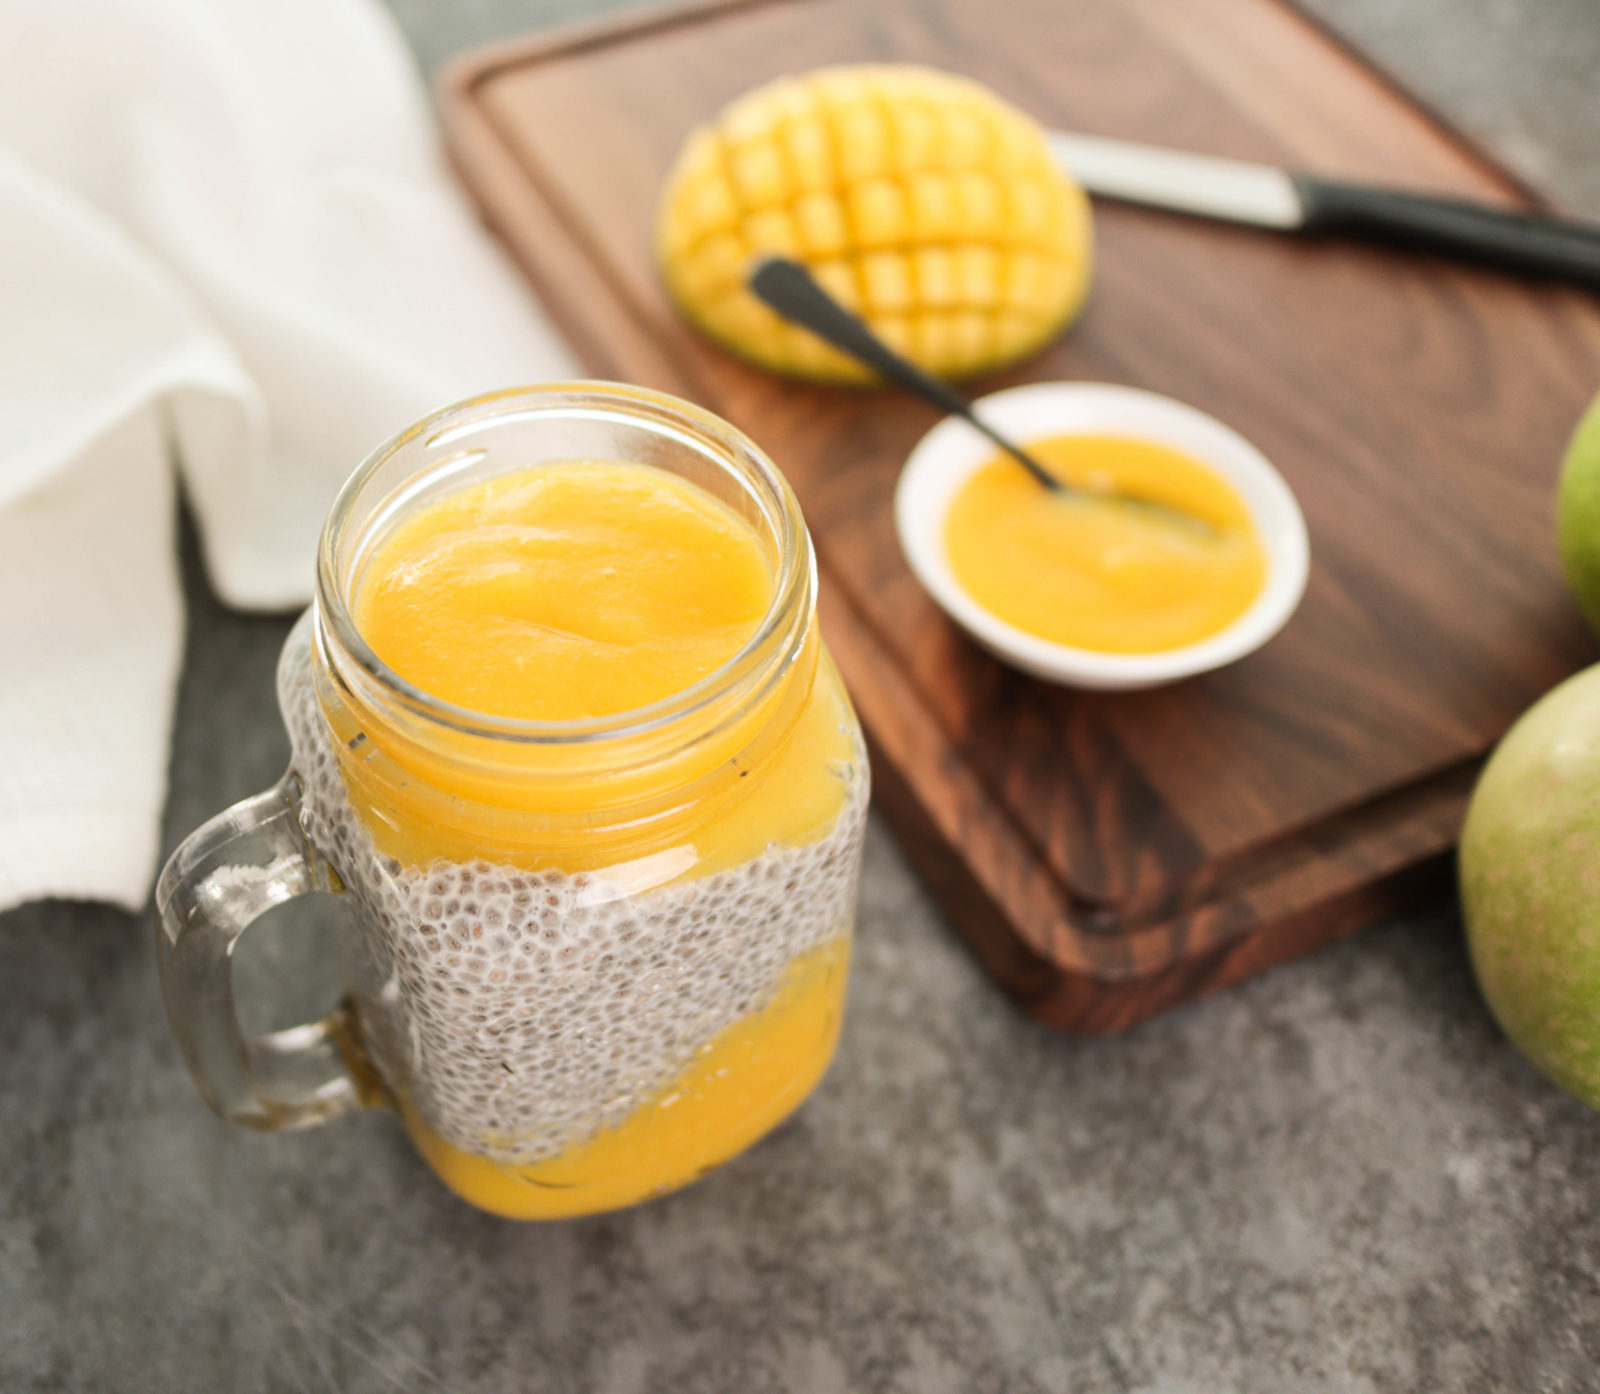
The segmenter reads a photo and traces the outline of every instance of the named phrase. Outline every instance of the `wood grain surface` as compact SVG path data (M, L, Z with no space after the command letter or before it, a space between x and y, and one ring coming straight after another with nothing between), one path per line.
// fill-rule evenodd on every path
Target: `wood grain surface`
M1114 1030L1349 930L1441 885L1476 766L1518 712L1596 653L1558 578L1549 512L1564 439L1600 380L1600 315L1586 294L1369 247L1298 239L1107 204L1096 205L1097 277L1089 308L1071 335L1022 368L975 385L978 392L1032 380L1083 379L1133 384L1186 400L1239 428L1276 463L1299 497L1313 540L1306 601L1279 639L1233 667L1165 690L1113 695L1075 693L1022 676L983 654L946 620L910 574L894 538L890 498L901 463L935 416L898 395L796 385L741 364L696 335L672 313L653 266L651 232L662 176L688 130L742 90L777 75L840 60L913 60L968 73L1050 125L1515 203L1529 197L1515 182L1279 0L740 0L474 55L449 71L440 90L451 151L468 186L594 374L661 387L705 404L753 435L792 480L814 534L823 578L823 626L869 732L878 802L988 969L1038 1018L1069 1029Z

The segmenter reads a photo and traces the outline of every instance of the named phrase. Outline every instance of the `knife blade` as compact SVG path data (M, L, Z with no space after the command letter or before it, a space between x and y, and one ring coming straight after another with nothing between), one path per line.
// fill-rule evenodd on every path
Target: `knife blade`
M1193 215L1289 232L1335 235L1406 246L1530 275L1547 276L1600 288L1600 224L1387 187L1343 182L1267 165L1073 133L1052 132L1049 139L1058 163L1092 194Z

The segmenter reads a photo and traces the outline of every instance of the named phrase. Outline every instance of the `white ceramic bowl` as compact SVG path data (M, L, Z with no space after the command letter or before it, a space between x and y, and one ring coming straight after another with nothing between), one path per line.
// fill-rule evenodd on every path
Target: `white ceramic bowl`
M1097 383L1039 383L997 392L977 402L978 413L997 430L1023 443L1049 435L1107 434L1138 438L1172 447L1206 464L1234 486L1250 510L1266 554L1266 579L1260 594L1246 612L1225 630L1195 644L1151 654L1115 654L1069 647L1026 633L984 609L961 588L951 571L944 545L944 524L953 498L970 475L997 452L989 440L957 417L946 418L922 438L909 457L897 485L895 508L899 540L911 568L941 607L976 640L1005 661L1038 676L1075 687L1108 690L1135 689L1168 683L1225 665L1257 649L1281 629L1302 598L1310 563L1305 522L1292 492L1268 460L1238 433L1197 409L1148 391Z

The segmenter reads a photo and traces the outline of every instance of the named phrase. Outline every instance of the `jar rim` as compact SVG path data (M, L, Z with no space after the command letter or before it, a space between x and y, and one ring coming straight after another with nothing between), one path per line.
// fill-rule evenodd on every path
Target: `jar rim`
M745 434L710 411L661 391L605 380L561 380L489 391L437 409L376 447L345 481L325 521L318 546L315 581L316 635L334 642L339 653L386 696L427 722L470 736L557 747L624 739L658 732L718 704L741 684L766 689L796 661L810 627L807 623L817 590L815 561L809 534L793 491L773 462ZM401 676L373 650L355 624L340 576L341 544L367 483L401 450L422 437L426 445L501 418L525 421L531 416L583 413L608 412L665 435L686 438L732 473L755 498L772 524L778 559L772 598L760 623L737 652L687 686L643 706L600 716L561 720L539 720L486 713L439 698ZM411 486L437 474L449 458L414 474Z

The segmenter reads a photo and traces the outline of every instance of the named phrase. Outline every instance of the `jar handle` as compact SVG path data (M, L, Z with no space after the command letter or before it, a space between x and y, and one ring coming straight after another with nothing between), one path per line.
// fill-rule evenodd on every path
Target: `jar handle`
M353 1008L346 999L327 1018L246 1040L234 1010L231 963L235 943L250 924L269 909L293 897L315 891L342 891L337 876L309 843L300 820L301 784L292 767L274 788L231 806L196 830L178 846L164 868L157 886L157 956L167 1014L190 1072L207 1103L222 1119L244 1128L270 1130L306 1127L381 1101L383 1092L356 1032Z

